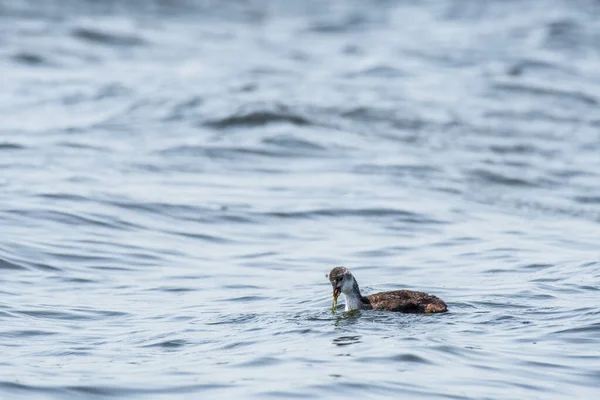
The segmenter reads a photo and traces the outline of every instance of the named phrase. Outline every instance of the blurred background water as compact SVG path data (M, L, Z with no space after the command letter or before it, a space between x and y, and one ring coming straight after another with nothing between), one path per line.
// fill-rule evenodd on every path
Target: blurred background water
M278 0L190 1L0 0L0 398L55 399L108 398L273 398L550 399L596 398L600 384L600 111L600 2L591 0L293 1ZM324 275L335 265L351 267L365 293L403 288L428 291L448 301L450 313L432 316L364 312L354 315L330 312L331 289Z

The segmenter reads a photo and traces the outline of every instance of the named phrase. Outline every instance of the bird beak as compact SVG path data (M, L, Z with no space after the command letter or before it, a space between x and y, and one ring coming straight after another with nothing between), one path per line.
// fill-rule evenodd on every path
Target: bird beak
M341 292L341 288L337 287L333 289L333 297L334 303L336 303L339 296Z
M337 287L335 287L333 291L333 300L332 309L332 313L335 313L335 308L337 301L338 298L341 292L341 288Z

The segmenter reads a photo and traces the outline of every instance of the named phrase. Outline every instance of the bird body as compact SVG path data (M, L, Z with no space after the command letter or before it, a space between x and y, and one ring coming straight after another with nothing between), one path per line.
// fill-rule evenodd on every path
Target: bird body
M367 296L362 296L358 284L350 271L343 267L336 267L327 275L333 287L334 307L340 294L344 294L346 300L345 311L359 310L382 310L409 313L438 313L447 311L447 306L444 301L435 296L421 292L409 290L400 290L378 293Z

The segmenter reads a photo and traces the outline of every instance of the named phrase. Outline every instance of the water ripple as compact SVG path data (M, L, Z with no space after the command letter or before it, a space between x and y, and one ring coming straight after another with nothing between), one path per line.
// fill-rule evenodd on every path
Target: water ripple
M224 128L232 128L240 126L249 127L266 125L272 123L287 123L295 125L308 125L312 122L302 116L292 113L285 108L280 108L279 110L273 111L262 110L246 111L242 111L233 115L209 121L206 122L206 125L211 127L223 129Z

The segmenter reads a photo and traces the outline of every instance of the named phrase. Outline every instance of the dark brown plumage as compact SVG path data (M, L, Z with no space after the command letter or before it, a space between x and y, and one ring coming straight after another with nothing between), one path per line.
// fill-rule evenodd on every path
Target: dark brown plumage
M336 267L329 273L328 277L332 285L334 293L334 306L340 293L344 293L346 300L346 311L358 309L369 310L383 310L408 313L438 313L447 311L447 306L444 301L435 296L422 292L407 290L399 290L379 293L367 296L362 296L358 284L350 271L343 267Z
M371 309L393 311L408 313L434 313L447 311L447 305L438 297L421 292L408 290L396 290L398 291L383 292L363 297L363 301L371 307Z

